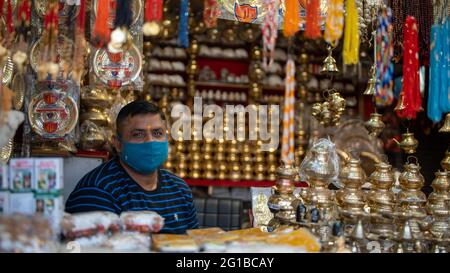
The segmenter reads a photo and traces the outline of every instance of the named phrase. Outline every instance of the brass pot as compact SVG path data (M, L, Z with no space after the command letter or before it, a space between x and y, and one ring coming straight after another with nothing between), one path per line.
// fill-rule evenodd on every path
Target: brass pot
M407 132L407 133L402 134L402 140L403 141L399 142L395 139L393 139L400 147L402 149L408 154L412 154L415 153L419 143L414 137L413 133L411 133Z
M89 126L82 132L80 140L80 144L82 149L84 150L91 151L100 150L106 143L107 142L106 135L101 131L102 129L96 126Z
M336 199L340 207L349 210L353 210L362 211L364 207L365 203L365 194L362 192L361 187L365 181L366 175L360 164L359 160L351 158L344 167L341 172L339 176L340 182L344 185L344 189L339 190L336 195Z
M108 126L109 122L108 121L108 117L101 108L97 107L90 107L82 114L80 118L80 122L82 123L88 120L94 123L98 126Z
M445 172L439 171L435 173L435 178L431 184L433 191L428 197L427 208L428 213L432 214L436 214L444 216L450 216L448 204L450 200L450 193L449 191L450 187L450 183L449 172L443 171Z
M366 128L369 132L369 135L376 137L377 136L382 132L385 127L385 125L382 120L382 115L381 115L377 113L372 113L370 119L366 122L364 124Z
M401 190L398 195L397 200L397 206L399 211L405 213L426 216L425 205L427 201L426 196L421 190L424 184L424 177L420 173L420 167L417 163L415 164L407 162L409 163L404 165L405 171L400 175L399 179L401 188Z
M441 165L444 170L449 171L450 171L450 150L447 150L445 154L445 156L441 162Z

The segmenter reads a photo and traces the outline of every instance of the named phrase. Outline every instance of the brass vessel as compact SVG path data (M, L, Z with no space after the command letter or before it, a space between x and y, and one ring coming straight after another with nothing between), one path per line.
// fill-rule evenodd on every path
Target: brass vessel
M450 150L447 150L445 154L445 156L441 162L441 165L444 170L449 171L450 171Z
M382 213L392 214L394 211L396 203L396 196L391 190L391 189L395 182L395 177L392 170L392 166L385 162L380 162L375 165L375 171L367 178L373 187L367 197L367 204L370 209L370 212L376 214L384 214ZM386 236L392 235L394 228L392 222L388 219L374 217L370 219L371 227L371 231L376 234Z
M444 123L444 125L440 128L439 132L446 133L450 133L450 113L447 113L446 116Z
M382 115L375 112L371 114L370 119L366 122L364 124L366 128L369 132L369 135L376 137L382 132L385 127L385 125L382 120Z
M403 141L399 142L395 139L393 139L399 146L402 149L408 154L412 154L415 153L419 143L414 137L414 134L407 131L406 133L402 134L402 140Z
M322 69L321 69L320 73L325 74L337 74L339 71L338 67L337 69L336 61L332 55L332 49L330 45L328 48L328 55L325 59L323 63Z
M295 176L297 175L298 169L291 165L281 165L277 171L277 180L276 184L273 188L274 192L270 197L268 201L268 206L272 213L274 213L274 218L269 222L268 227L273 230L281 224L290 224L296 220L296 211L300 201L295 197L293 193L295 188L294 183Z
M360 160L353 158L351 158L342 169L339 176L340 183L344 185L344 188L339 190L336 194L336 198L338 205L341 209L346 210L352 212L363 212L366 196L365 198L365 193L361 190L361 186L364 184L366 177L365 173L361 166Z

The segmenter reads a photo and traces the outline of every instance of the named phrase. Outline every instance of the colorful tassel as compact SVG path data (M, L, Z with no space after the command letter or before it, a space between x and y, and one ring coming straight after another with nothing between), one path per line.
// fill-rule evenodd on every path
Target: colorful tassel
M180 7L180 16L179 23L178 38L179 42L182 47L186 48L189 46L188 27L189 6L189 0L181 0Z
M8 0L7 3L7 7L6 24L8 33L10 33L14 32L14 27L13 20L12 9L11 0Z
M283 33L285 37L290 37L294 35L299 29L299 4L298 0L286 0L285 3L286 12L285 13L284 22Z
M19 7L18 6L17 19L18 21L22 21L27 27L30 23L31 15L31 9L30 0L23 0Z
M155 21L157 22L161 21L163 13L163 1L161 0L146 0L145 5L145 22L150 22Z
M375 99L376 105L381 107L391 105L393 101L393 79L394 67L392 60L394 51L393 46L393 38L392 13L390 8L385 8L378 17L378 27L376 33L376 67L377 76Z
M263 38L263 64L264 70L273 63L276 41L278 33L278 13L277 9L278 5L278 0L265 0L265 4L267 12L264 18L263 24L261 26L261 30ZM269 59L269 61L266 60Z
M96 16L95 22L92 35L93 39L94 45L98 47L103 47L107 45L110 39L110 34L111 30L108 24L109 18L110 0L98 0Z
M347 4L346 9L347 13L345 19L344 47L343 50L343 61L345 65L357 64L359 61L359 46L360 48L359 31L358 12L355 4L355 0L347 0Z
M418 36L418 26L415 18L411 16L407 16L404 26L404 42L403 65L403 87L402 91L405 108L397 113L399 117L409 119L415 119L417 114L421 108L420 84L419 79L419 59Z
M328 0L328 8L326 20L325 25L325 30L324 37L325 41L334 46L336 45L339 40L342 36L343 32L344 18L344 7L343 0Z
M315 39L319 38L323 35L321 33L319 19L320 21L320 0L309 0L308 2L307 0L306 13L306 17L305 36L306 38Z
M204 0L204 6L203 19L205 24L207 28L213 28L217 26L217 18L220 14L220 11L217 2L217 0Z

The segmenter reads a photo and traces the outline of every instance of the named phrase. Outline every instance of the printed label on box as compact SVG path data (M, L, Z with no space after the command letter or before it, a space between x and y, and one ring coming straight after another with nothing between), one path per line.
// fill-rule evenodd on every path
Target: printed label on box
M10 178L9 176L10 184L10 189L13 191L30 191L33 189L34 173L34 159L30 158L21 158L19 159L11 159L10 164Z
M36 185L36 191L41 192L55 192L61 190L63 187L63 162L62 158L46 158L44 159L35 159L35 176L37 180L34 184Z

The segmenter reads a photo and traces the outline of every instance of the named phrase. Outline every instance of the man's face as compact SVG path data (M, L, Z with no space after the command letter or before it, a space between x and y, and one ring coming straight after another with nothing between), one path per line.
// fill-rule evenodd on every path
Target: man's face
M119 132L122 140L127 142L134 143L140 143L152 141L157 141L161 142L167 140L166 131L166 122L162 120L160 114L145 114L143 115L136 115L132 117L129 117L122 122L121 127ZM114 145L117 151L120 152L122 147L121 143L117 137L114 137Z

